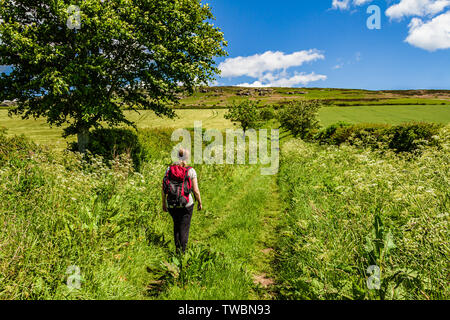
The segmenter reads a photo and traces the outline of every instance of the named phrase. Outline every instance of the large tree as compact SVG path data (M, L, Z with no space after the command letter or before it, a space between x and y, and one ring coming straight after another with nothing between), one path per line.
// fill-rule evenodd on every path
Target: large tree
M0 65L11 65L13 70L10 74L0 73L0 101L17 99L17 107L10 111L25 118L34 117L45 117L50 125L67 125L63 135L77 134L80 152L84 152L90 129L104 123L115 125L122 123L132 124L124 115L123 111L125 106L135 109L151 109L158 115L172 117L174 113L170 106L177 102L179 92L184 91L192 93L195 87L213 80L215 74L219 72L214 61L214 57L227 55L223 48L226 44L222 32L210 22L213 18L210 8L197 0L52 0L42 1L0 0Z

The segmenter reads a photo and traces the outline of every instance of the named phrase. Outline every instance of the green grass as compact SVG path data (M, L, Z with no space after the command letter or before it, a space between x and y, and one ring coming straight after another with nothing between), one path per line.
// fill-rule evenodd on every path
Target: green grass
M450 295L448 272L448 257L450 253L448 232L449 222L449 195L448 191L449 161L449 126L440 133L440 138L444 143L442 149L428 148L416 157L395 155L391 152L376 152L365 149L346 146L338 147L324 147L293 140L282 146L281 170L278 178L281 192L287 211L283 218L280 231L282 235L278 250L280 256L278 269L281 299L448 299ZM381 271L381 290L369 290L367 283L369 266L378 266Z
M417 157L401 157L387 151L379 152L346 146L340 148L319 146L292 139L282 142L281 170L278 176L262 176L258 165L196 165L205 211L194 211L188 253L182 258L174 254L171 217L161 211L160 196L161 176L170 160L168 156L170 145L156 147L156 139L168 141L170 130L144 130L142 137L148 139L150 151L158 154L142 164L140 173L134 172L128 158L124 157L107 166L97 158L86 164L74 154L44 150L21 138L10 138L0 135L0 248L0 299L314 299L449 299L447 258L450 253L448 242L448 192L449 126L440 133L443 149L429 148ZM366 269L371 265L378 265L382 271L382 291L368 290ZM81 290L69 290L67 268L73 265L81 269ZM258 279L273 281L277 284L266 289L259 284Z
M297 99L318 99L323 100L328 104L339 106L376 105L437 105L450 104L450 90L389 90L377 91L354 89L312 88L263 88L269 91L261 95L258 88L226 87L209 87L200 89L191 95L182 96L179 104L172 106L177 109L222 109L233 103L248 99L259 101L261 105L274 104L281 104L290 100ZM5 106L0 106L0 110L8 108ZM246 92L251 94L249 96L241 94Z
M180 281L167 288L159 297L166 299L245 299L258 298L258 288L253 282L252 276L260 271L256 265L259 261L255 258L261 250L260 237L263 233L264 223L267 216L264 210L266 204L270 199L271 190L267 186L272 178L260 175L258 166L239 166L232 169L226 169L224 174L223 167L217 167L216 175L211 175L211 169L203 167L200 171L203 175L200 179L204 193L205 211L195 213L190 237L194 246L208 245L208 250L219 253L214 265L209 268L205 268L201 274L190 274L189 269L187 272L192 281ZM204 177L205 170L210 173L208 178Z
M194 121L203 121L203 128L210 128L221 129L233 127L232 123L222 117L227 110L177 110L178 118L174 119L161 118L155 115L153 111L141 111L138 113L130 111L124 111L129 119L135 122L138 127L143 129L150 128L192 128L194 125ZM31 119L23 120L18 116L8 117L8 110L0 110L0 128L3 127L7 129L7 133L11 135L18 135L23 134L32 139L37 143L53 146L60 150L66 148L67 142L74 141L73 136L66 141L62 137L62 128L55 127L50 128L44 119Z
M196 165L205 211L194 213L188 253L181 261L174 253L171 217L161 211L160 190L162 175L169 161L168 154L172 145L161 146L160 150L153 150L153 139L169 140L170 132L146 130L142 136L149 139L150 151L158 153L151 160L143 164L139 173L135 173L128 158L117 159L109 168L99 158L87 163L80 160L75 154L46 151L20 138L10 138L0 135L0 223L2 230L0 237L0 299L250 299L259 297L265 293L253 282L253 276L270 268L269 261L264 264L259 260L260 250L265 248L265 228L276 212L271 200L273 177L260 175L259 166ZM66 285L68 267L74 265L81 269L81 290L70 290ZM267 206L274 209L265 213Z
M423 122L433 122L446 124L450 123L450 106L400 106L365 106L343 107L330 107L322 108L319 112L319 118L322 126L327 126L340 121L351 123L377 123L398 124L406 122L418 121Z
M390 99L384 98L386 99L373 100L367 99L369 100L350 101L334 99L335 100L331 103L336 106L397 106L420 105L450 105L450 103L448 100L428 99Z
M7 110L0 110L0 128L6 128L9 135L19 135L23 134L30 138L37 143L42 144L55 146L60 149L64 149L68 144L61 138L62 132L62 128L50 128L44 119L39 119L35 120L33 119L23 120L19 117L14 116L9 118Z
M448 127L442 133L443 149L430 148L416 158L407 159L391 154L349 147L323 147L294 140L282 144L281 171L277 177L261 176L258 166L197 166L205 211L194 212L188 254L182 258L174 255L171 217L161 211L160 196L161 176L169 162L168 153L172 146L168 141L174 128L192 128L195 121L203 121L203 128L227 129L234 126L223 118L225 109L206 110L176 110L180 117L174 120L157 118L151 111L127 114L141 129L141 139L151 155L136 173L127 157L119 158L110 167L98 159L86 164L74 154L61 152L67 146L60 128L49 129L44 120L24 120L6 117L7 110L0 110L0 126L8 128L8 138L0 134L0 295L0 299L283 299L449 299L447 266L448 246ZM450 122L449 106L399 106L375 106L324 107L320 111L320 119L323 126L342 121L353 123L399 123L413 121ZM375 264L382 268L383 291L367 290L367 266ZM67 268L73 264L81 268L82 290L70 291L66 285ZM52 146L47 150L12 135L23 134L40 144ZM254 278L275 281L277 285L264 288ZM358 96L372 93L340 90L342 96ZM310 93L325 97L333 90L313 89ZM391 236L396 248L391 248L389 240ZM369 248L378 246L380 250L375 252ZM287 89L276 89L284 95ZM375 221L382 222L384 230Z
M205 211L194 211L188 252L183 258L174 254L171 217L161 211L160 194L161 176L170 161L168 154L172 146L168 142L171 130L143 130L141 137L148 140L146 146L154 156L142 164L139 172L134 172L129 157L121 157L108 166L97 158L86 164L75 154L46 150L20 138L10 138L0 135L0 248L0 299L295 299L449 299L447 266L448 247L448 126L441 133L442 149L429 148L414 158L350 147L324 147L293 140L282 143L281 171L277 177L260 175L259 166L239 165L196 165ZM366 269L371 265L379 265L382 271L382 291L368 290ZM81 269L81 290L69 290L67 268L73 265ZM277 284L266 289L258 284L263 279Z
M179 118L171 119L166 119L158 117L151 111L140 111L140 115L134 112L126 112L128 118L136 123L139 128L159 128L163 127L176 128L194 128L194 121L203 121L203 128L214 128L219 130L233 127L232 123L223 117L227 110L221 109L212 109L210 110L175 110Z

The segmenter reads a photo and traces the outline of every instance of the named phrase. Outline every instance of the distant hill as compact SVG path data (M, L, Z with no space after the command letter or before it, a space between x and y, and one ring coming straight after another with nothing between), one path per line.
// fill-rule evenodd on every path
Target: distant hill
M223 108L229 105L235 101L246 99L261 101L261 105L274 104L281 105L295 99L321 99L325 104L339 106L366 105L450 105L450 90L387 90L375 91L355 89L306 88L254 88L232 87L203 87L190 96L181 96L180 105L175 108Z
M384 90L376 91L356 89L312 88L255 88L233 87L201 87L192 95L179 95L180 101L178 105L174 106L175 109L217 109L226 108L233 103L246 99L261 101L261 106L268 105L282 105L287 103L291 100L302 99L321 99L326 105L335 106L344 106L399 105L450 105L450 90ZM4 101L0 103L0 108L10 108L16 104L12 101Z

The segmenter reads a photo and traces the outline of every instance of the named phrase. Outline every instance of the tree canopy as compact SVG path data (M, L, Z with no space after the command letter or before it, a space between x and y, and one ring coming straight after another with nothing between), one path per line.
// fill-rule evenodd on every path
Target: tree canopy
M291 132L294 137L306 138L315 130L320 129L320 122L318 118L318 112L322 106L322 102L318 100L295 100L290 102L279 112L279 120L281 127Z
M25 117L46 117L50 125L67 125L64 135L78 134L78 141L86 139L90 128L98 126L102 123L116 125L121 123L132 124L123 114L124 106L134 109L152 109L157 115L173 117L174 113L170 106L178 101L178 93L182 91L192 93L195 87L213 80L218 71L213 58L227 55L223 48L227 45L221 31L210 22L214 18L208 5L202 5L199 0L56 0L40 1L0 0L0 65L13 66L10 74L0 73L0 101L17 99L17 106L11 112Z
M254 129L261 125L261 119L260 114L258 108L258 102L252 101L247 99L237 103L235 102L229 107L228 111L224 116L224 118L230 120L235 125L239 124L245 133L249 129Z

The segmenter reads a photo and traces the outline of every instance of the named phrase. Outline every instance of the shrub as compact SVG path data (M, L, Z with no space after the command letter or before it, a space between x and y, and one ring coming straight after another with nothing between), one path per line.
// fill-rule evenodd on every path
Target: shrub
M153 159L163 159L167 154L166 150L170 149L172 143L170 139L171 133L169 129L141 129L137 130L122 128L117 128L107 129L103 128L92 131L90 135L90 140L87 149L94 155L100 156L107 161L113 160L126 153L132 160L135 169L139 170L143 162ZM72 151L78 151L77 142L73 142L69 148Z
M166 167L161 161L154 161L150 164L142 164L142 173L129 174L128 162L121 164L116 160L114 166L106 166L99 158L91 157L89 162L84 161L79 153L64 152L53 152L51 161L30 142L24 138L0 136L0 150L6 151L7 160L0 168L0 224L2 228L0 235L0 299L101 299L120 296L127 298L133 296L141 299L145 297L142 292L150 276L137 259L147 262L166 253L162 248L144 238L145 230L151 230L155 233L160 233L167 223L160 213L160 178ZM81 267L82 277L81 290L71 290L67 285L67 268L72 265ZM128 281L118 281L123 272L127 273ZM20 140L20 143L2 143Z
M439 131L443 125L439 124L429 123L409 123L407 124L392 127L389 131L389 133L392 137L389 143L389 147L396 150L398 152L406 152L418 149L421 145L436 145L438 140L434 140L433 137L438 135Z
M141 159L143 151L136 132L137 131L123 128L100 128L92 131L86 148L93 154L101 156L106 160L112 160L125 153L130 156L136 169L140 168ZM69 148L72 152L78 150L78 142L72 142Z
M338 123L330 125L317 133L314 138L316 140L322 142L330 141L329 144L338 144L335 140L335 136L336 130L344 127L348 127L352 125L351 124L343 122L338 122Z
M331 137L331 144L335 144L339 145L346 142L353 145L358 144L365 146L370 146L374 147L378 146L377 142L386 142L385 139L386 130L389 128L389 125L379 124L357 124L355 125L337 127L334 133Z
M439 143L432 137L437 136L442 125L430 123L407 123L395 126L384 124L359 124L351 125L344 123L337 123L322 130L313 138L319 142L325 144L339 145L346 143L353 145L359 145L366 147L378 148L383 147L395 150L397 152L412 152L425 145L436 145Z
M164 128L156 129L151 128L147 129L139 129L137 132L139 142L141 146L141 151L140 157L141 161L159 160L164 159L170 154L171 149L174 144L175 143L171 141L171 137L173 129L169 128Z
M238 103L234 103L230 106L228 112L224 115L225 119L231 120L235 125L239 124L244 131L244 132L251 128L255 128L259 126L261 120L259 116L258 107L258 103L253 101L247 100Z
M2 166L9 162L13 162L17 165L19 163L29 159L34 155L39 152L43 157L44 155L47 159L50 155L46 152L44 152L44 149L27 138L23 135L19 136L6 136L6 129L0 129L0 166Z
M276 114L275 110L273 106L266 106L259 111L259 118L264 121L268 121L273 119L276 118Z
M279 119L281 127L291 132L295 137L299 137L303 139L309 139L315 130L319 129L318 111L322 105L319 101L315 100L306 101L302 100L289 102L285 108L280 111Z

